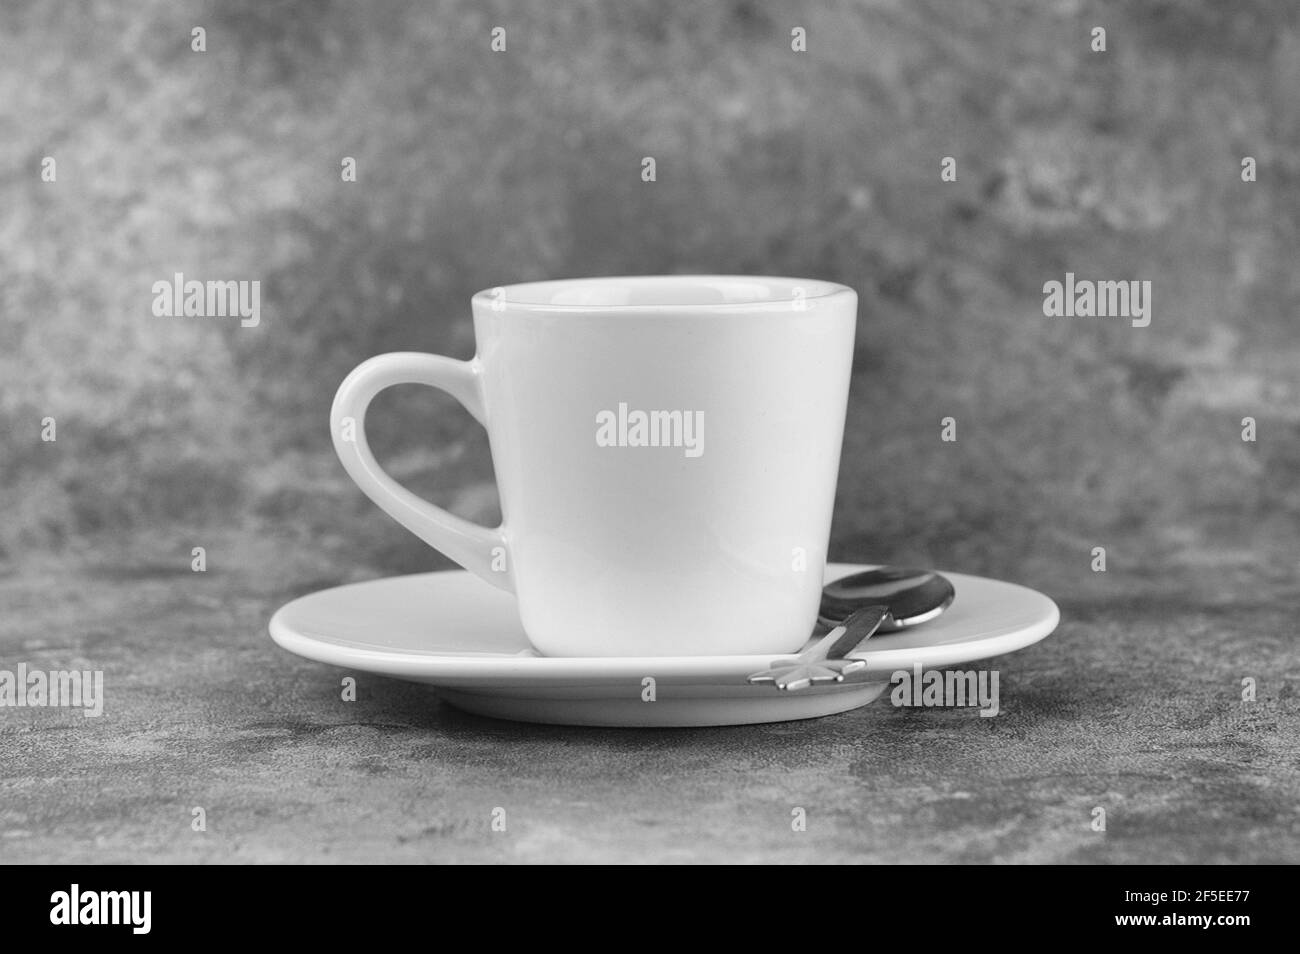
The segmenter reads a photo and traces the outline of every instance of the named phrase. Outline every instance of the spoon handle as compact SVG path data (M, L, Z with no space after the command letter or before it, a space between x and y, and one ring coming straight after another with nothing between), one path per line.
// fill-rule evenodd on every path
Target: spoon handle
M871 637L890 615L890 607L886 605L872 605L857 610L804 654L809 660L832 659L843 658L865 640Z
M843 658L875 633L883 621L890 616L890 608L885 605L873 605L857 610L841 624L802 653L791 663L781 664L747 677L750 684L771 684L780 690L798 690L819 683L843 681L845 675L866 668L867 663L861 659L854 660Z

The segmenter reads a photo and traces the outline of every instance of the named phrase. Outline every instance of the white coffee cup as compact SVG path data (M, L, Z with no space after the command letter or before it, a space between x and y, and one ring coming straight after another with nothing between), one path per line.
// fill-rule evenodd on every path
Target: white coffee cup
M732 275L599 278L528 283L480 292L472 300L478 354L470 362L421 353L387 353L364 362L343 381L330 414L334 445L348 473L376 504L420 538L481 578L516 595L523 628L539 653L557 656L633 656L775 654L795 651L809 638L818 608L837 477L855 332L856 292L845 286L817 280ZM366 442L363 416L377 392L403 382L429 385L455 396L487 430L504 519L498 528L484 528L430 504L399 485L379 467Z

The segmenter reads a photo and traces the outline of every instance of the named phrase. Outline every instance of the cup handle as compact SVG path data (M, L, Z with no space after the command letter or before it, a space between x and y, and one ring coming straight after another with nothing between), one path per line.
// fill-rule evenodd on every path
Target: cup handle
M372 399L381 391L398 384L417 383L440 389L458 400L481 425L486 423L480 383L481 368L476 359L468 362L431 354L400 352L374 356L356 367L339 386L331 411L331 430L335 449L347 473L373 502L412 533L472 573L502 589L513 592L512 568L503 527L487 528L457 516L418 497L385 473L372 454L365 433L365 416Z

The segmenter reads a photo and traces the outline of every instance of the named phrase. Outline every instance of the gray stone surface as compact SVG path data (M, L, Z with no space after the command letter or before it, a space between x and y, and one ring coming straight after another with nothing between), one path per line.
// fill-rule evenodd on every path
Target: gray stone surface
M341 670L298 659L274 647L265 633L266 618L281 601L329 582L292 557L262 564L275 549L233 539L211 550L206 575L152 565L47 569L1 580L0 659L46 668L104 668L106 711L98 720L67 710L0 710L0 858L6 861L344 862L745 861L962 862L1294 862L1300 860L1300 714L1295 693L1295 586L1267 580L1263 607L1239 600L1186 573L1120 592L1101 574L1076 574L1076 585L1043 585L1061 604L1064 623L1045 643L989 663L1001 671L1002 715L988 720L972 710L899 710L882 701L852 713L807 722L698 730L598 730L520 725L468 716L440 702L434 689L358 674L358 701L341 701ZM1257 701L1241 701L1241 679L1258 680ZM794 807L807 810L807 832L790 830ZM207 812L207 832L190 830L195 805ZM489 827L495 807L506 808L506 832ZM1106 809L1106 832L1090 828L1096 805Z

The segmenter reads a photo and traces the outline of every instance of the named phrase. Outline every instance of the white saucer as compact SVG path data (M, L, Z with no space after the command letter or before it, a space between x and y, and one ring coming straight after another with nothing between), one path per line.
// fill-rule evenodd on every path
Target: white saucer
M531 722L601 726L705 726L787 721L843 712L869 703L888 688L890 675L900 669L945 667L1004 654L1033 644L1051 633L1059 621L1059 610L1048 597L1019 585L945 572L957 591L954 603L940 618L912 630L872 638L867 651L854 655L869 662L867 668L838 683L791 692L747 684L746 677L785 657L745 656L550 658L539 656L527 642L516 613L513 597L460 570L389 578L328 589L296 599L277 611L268 625L274 642L297 655L338 666L436 686L447 703L475 714ZM869 567L831 563L825 572L828 581ZM654 702L643 701L646 677L654 678Z

